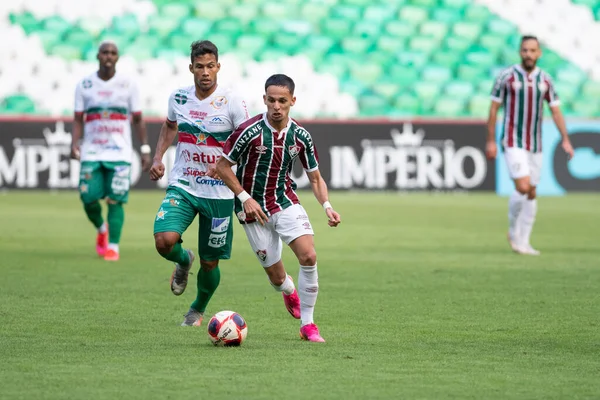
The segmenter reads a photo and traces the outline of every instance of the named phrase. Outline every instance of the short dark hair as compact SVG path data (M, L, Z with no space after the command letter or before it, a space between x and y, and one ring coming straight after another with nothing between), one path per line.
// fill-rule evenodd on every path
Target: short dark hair
M195 58L207 54L213 54L218 63L218 50L215 44L210 41L206 40L202 40L200 41L196 41L192 43L190 47L191 51L190 58L191 56L191 63L193 63Z
M287 87L293 96L295 88L295 84L293 80L289 76L282 74L274 74L267 79L265 85L265 93L269 86L274 86Z
M529 40L535 40L539 45L539 41L537 37L538 36L530 35L523 35L521 38L521 44L526 41Z

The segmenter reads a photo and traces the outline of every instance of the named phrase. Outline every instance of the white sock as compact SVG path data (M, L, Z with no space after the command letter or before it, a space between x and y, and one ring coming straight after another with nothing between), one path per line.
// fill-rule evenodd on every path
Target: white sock
M526 200L524 203L520 218L519 219L519 227L521 239L521 243L525 245L530 245L530 238L533 226L536 218L537 210L537 202L536 198L531 200Z
M301 325L303 326L314 322L313 315L318 293L318 278L317 265L312 266L300 266L298 284L298 292L301 304Z
M113 250L118 253L119 251L119 245L114 243L109 243L108 245L108 249Z
M108 224L104 223L97 229L98 233L102 234L107 232L107 225Z
M295 286L290 276L286 274L286 278L283 283L279 286L274 285L269 279L269 281L273 287L276 291L285 293L286 295L290 295L294 292L295 288Z
M526 200L526 195L524 195L515 190L509 199L509 210L508 214L509 224L509 234L512 240L519 241L521 233L519 230L519 225L518 221L520 216L522 212L523 206Z

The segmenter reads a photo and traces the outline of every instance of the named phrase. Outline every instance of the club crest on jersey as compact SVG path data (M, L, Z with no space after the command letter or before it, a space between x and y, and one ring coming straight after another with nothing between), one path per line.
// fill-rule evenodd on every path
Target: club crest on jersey
M546 92L548 89L548 85L544 82L543 81L538 84L538 88L540 92Z
M293 145L288 147L288 150L292 158L297 156L301 149L302 148L298 145Z
M85 79L82 83L82 87L86 89L88 89L92 87L92 81L88 79Z
M225 96L217 96L210 104L211 106L216 109L219 109L224 106L223 105L227 104L227 100Z
M107 110L103 110L105 111L102 111L102 118L105 119L109 119L110 114Z
M514 81L512 84L512 88L516 91L521 90L523 86L521 82L519 81Z
M175 94L174 98L177 104L183 105L187 103L187 99L188 100L186 95L180 93L176 93L178 94Z
M206 144L206 139L207 141L208 136L202 133L201 132L198 136L196 144Z
M266 154L266 153L268 149L266 146L261 145L256 147L256 152L259 154Z
M265 250L257 250L256 253L257 257L263 262L265 262L267 257L267 251Z

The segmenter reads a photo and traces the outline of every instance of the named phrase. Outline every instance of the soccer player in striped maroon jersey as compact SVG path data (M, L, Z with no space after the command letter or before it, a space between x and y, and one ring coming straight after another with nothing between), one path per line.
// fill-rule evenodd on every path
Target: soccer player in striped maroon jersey
M313 319L313 314L318 292L317 260L310 221L295 192L296 186L290 176L294 161L299 158L309 178L314 195L325 210L329 226L336 227L341 221L340 216L332 207L328 199L327 187L319 172L317 152L310 134L288 115L295 102L293 80L286 75L276 74L266 80L264 101L268 111L244 122L226 141L222 158L217 162L217 173L236 196L236 213L245 231L254 252L276 290L284 293L284 299L289 312L301 321L300 335L302 339L314 342L324 342ZM300 302L300 315L296 314L295 305L287 296L295 291L294 282L287 273L281 260L282 248L282 238L295 254L299 263L298 291ZM237 178L231 167L237 164Z
M512 250L520 254L537 255L541 254L530 245L530 236L537 212L536 187L539 183L542 163L542 123L544 102L548 103L554 121L562 137L562 149L572 158L573 152L563 116L559 107L559 99L550 76L537 66L537 61L541 55L541 51L538 39L534 36L522 36L520 48L521 64L516 64L502 71L496 80L491 95L492 101L487 125L488 129L486 152L487 158L494 159L497 153L497 146L495 142L496 116L501 106L505 107L501 143L510 176L514 181L516 190L509 199L509 224L508 239Z

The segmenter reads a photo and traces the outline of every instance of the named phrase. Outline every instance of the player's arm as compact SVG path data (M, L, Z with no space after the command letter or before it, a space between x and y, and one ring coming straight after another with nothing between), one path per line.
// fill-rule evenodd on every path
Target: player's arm
M341 222L341 218L339 214L333 209L331 204L328 200L328 191L327 186L325 181L322 177L319 170L315 169L316 170L308 171L306 172L310 182L311 188L316 198L325 210L327 216L329 220L328 221L329 226L334 227L338 226Z
M239 181L233 172L232 167L235 163L233 162L224 155L218 161L216 167L217 173L222 180L240 201L247 217L257 220L262 226L266 223L268 219L257 201L252 198L243 188Z
M142 117L142 112L137 112L132 114L132 124L135 132L141 142L140 153L141 151L142 169L144 171L148 171L151 165L151 149L148 143L146 125Z
M487 123L486 156L490 159L494 159L497 154L497 148L495 136L496 136L496 132L497 114L502 105L505 88L505 75L501 73L496 80L492 89L491 96L491 103Z
M153 158L153 163L149 173L152 180L156 180L161 179L164 175L165 167L162 161L164 155L177 135L177 122L167 119L163 124L160 132L155 151L155 154Z
M548 87L545 95L545 99L549 106L551 111L552 118L562 137L562 148L571 159L574 155L574 151L571 144L563 114L560 109L560 101L555 89L553 82L549 77L547 81Z
M84 99L81 87L81 84L77 84L75 92L74 107L74 116L72 132L71 154L71 158L76 159L80 159L80 153L79 142L83 135L84 123L84 114L85 108Z

